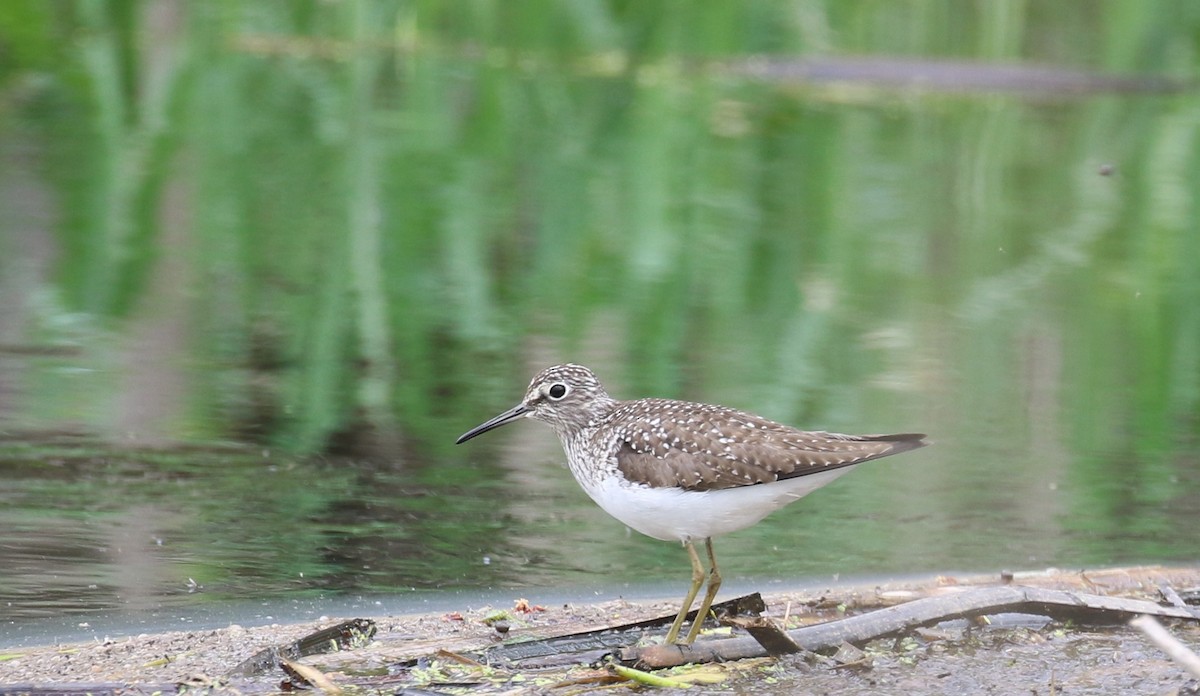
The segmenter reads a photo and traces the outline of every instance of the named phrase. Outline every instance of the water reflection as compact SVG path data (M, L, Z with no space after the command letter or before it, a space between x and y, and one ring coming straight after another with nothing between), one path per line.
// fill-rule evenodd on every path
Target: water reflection
M9 36L15 63L1 71L0 270L0 617L223 602L233 598L424 588L551 587L606 578L678 581L679 548L632 535L590 505L565 472L553 436L527 427L463 452L451 444L463 430L511 403L534 371L567 360L593 365L617 397L679 397L740 407L789 424L847 432L928 432L935 445L906 462L873 464L718 546L727 576L776 578L1191 560L1200 531L1196 447L1200 393L1200 246L1194 188L1196 95L1138 93L1166 83L1095 80L1094 64L1120 75L1188 74L1175 52L1128 47L1186 45L1197 32L1170 4L1118 0L1124 8L1081 22L1068 5L1008 10L1003 22L963 5L946 14L889 4L691 3L660 13L653 3L472 5L299 1L281 5L39 4ZM814 65L815 54L852 55L872 70L947 65L946 55L996 66L1008 85L1030 77L1003 67L1038 63L1084 81L1086 97L1057 101L956 89L951 95L840 80L821 89L714 69L770 54L777 66ZM71 428L84 436L48 437L37 428Z
M0 615L9 620L61 615L195 608L235 600L393 593L419 590L581 587L603 581L650 585L678 578L682 552L677 546L632 535L589 503L553 457L533 467L543 473L534 487L501 471L465 461L385 467L354 460L301 460L237 448L214 450L112 449L92 441L49 444L8 442L0 454L6 482L1 522L7 538L0 546ZM1010 471L973 468L975 480L945 478L926 491L920 463L880 463L772 517L753 530L717 540L728 578L820 578L837 574L903 574L939 570L1092 566L1144 560L1189 560L1190 547L1150 535L1155 520L1198 521L1194 507L1163 512L1144 508L1122 516L1142 523L1119 529L1106 525L1108 515L1062 516L1085 494L1064 489L1043 492L1054 504L1047 509L1026 499L1031 488L1012 483ZM463 468L461 483L433 487L425 481L438 465ZM978 493L974 502L930 507L923 500L962 500L965 486ZM1180 482L1195 491L1198 481Z

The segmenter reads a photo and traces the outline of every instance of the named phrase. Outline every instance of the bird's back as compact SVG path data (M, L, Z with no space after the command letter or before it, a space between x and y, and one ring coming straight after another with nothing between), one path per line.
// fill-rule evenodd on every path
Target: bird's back
M803 431L750 413L722 406L664 399L643 399L618 403L598 430L608 438L609 453L615 460L615 466L627 480L655 487L678 487L687 490L714 490L769 483L846 467L925 446L923 434L849 435L819 431Z

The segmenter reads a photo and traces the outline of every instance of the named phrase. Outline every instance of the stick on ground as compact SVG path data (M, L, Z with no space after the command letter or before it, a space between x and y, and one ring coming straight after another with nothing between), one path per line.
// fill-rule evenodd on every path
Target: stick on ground
M1200 657L1170 633L1152 616L1142 615L1129 621L1129 625L1141 631L1158 647L1173 660L1188 671L1195 678L1200 679Z
M969 590L954 594L925 598L837 621L790 630L787 634L804 649L818 651L834 648L844 642L859 644L874 639L903 634L916 628L954 619L1009 612L1037 614L1094 625L1111 625L1123 623L1140 614L1199 621L1200 614L1188 607L1163 607L1148 601L1028 587L1002 586ZM721 661L765 656L766 652L753 637L699 642L690 646L661 645L621 650L619 656L622 661L652 668L662 668L693 662Z

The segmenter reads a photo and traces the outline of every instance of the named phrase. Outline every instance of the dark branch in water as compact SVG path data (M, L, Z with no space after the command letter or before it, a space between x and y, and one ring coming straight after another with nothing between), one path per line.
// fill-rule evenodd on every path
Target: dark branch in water
M1011 612L1045 615L1057 620L1096 625L1114 625L1124 623L1139 615L1146 615L1200 621L1200 613L1189 607L1164 607L1148 601L1038 588L1005 586L968 590L963 592L921 599L857 616L789 631L788 636L804 649L818 651L835 648L844 642L857 643L903 634L919 627L956 619ZM663 668L687 663L731 660L767 656L767 651L753 637L697 642L691 646L663 645L627 649L620 652L620 660L652 668Z

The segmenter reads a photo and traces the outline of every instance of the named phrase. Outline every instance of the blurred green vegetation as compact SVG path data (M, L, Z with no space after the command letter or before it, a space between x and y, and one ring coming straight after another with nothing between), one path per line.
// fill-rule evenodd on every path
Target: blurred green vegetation
M1072 2L1056 9L933 3L893 7L871 3L475 3L465 6L426 2L163 3L121 2L5 3L3 39L9 100L45 140L44 169L59 202L57 275L65 309L120 321L141 306L165 254L185 256L185 281L203 290L171 310L188 313L189 340L206 366L196 384L202 394L214 367L228 375L197 409L216 434L255 419L265 440L303 453L321 449L339 429L397 427L429 448L461 426L446 419L480 400L478 387L509 393L530 367L516 360L528 335L551 335L560 355L592 354L597 333L620 332L611 359L645 393L698 394L746 380L781 383L770 405L788 415L813 418L829 411L821 392L861 382L876 368L843 347L882 317L911 332L933 303L945 304L1007 269L1033 293L1058 274L1042 252L1058 216L1101 183L1063 175L1070 165L1091 167L1098 139L1116 134L1114 157L1130 189L1153 164L1156 106L1103 101L1040 106L992 97L907 99L875 90L839 94L734 79L711 68L712 61L861 51L1013 61L1071 60L1072 66L1183 74L1192 66L1169 57L1194 48L1194 37L1173 24L1180 3L1110 3L1085 17ZM1151 213L1144 196L1102 201L1114 217L1083 229L1085 258L1129 262L1110 239ZM1190 408L1197 399L1154 393L1139 412L1159 424L1162 408ZM1175 323L1151 323L1140 351L1162 351ZM1085 24L1067 34L1047 30L1077 20ZM1146 266L1155 277L1192 270ZM1182 258L1149 241L1149 255ZM1144 355L1142 365L1165 367L1163 356ZM1120 34L1122 40L1095 46L1093 37Z
M723 401L793 423L841 430L929 430L937 444L923 462L889 470L816 504L817 515L841 504L893 513L905 495L930 509L918 528L930 534L1011 506L1033 536L1060 529L1062 545L1132 559L1200 502L1194 477L1200 401L1200 222L1197 218L1200 100L1187 91L989 92L969 89L971 72L1009 64L1192 80L1196 76L1200 5L1182 0L1009 3L828 1L794 2L295 0L278 3L8 0L0 5L0 145L29 147L20 164L53 202L51 291L9 294L24 310L5 341L77 346L82 353L29 359L10 422L78 422L122 433L114 392L137 404L159 383L131 387L123 375L166 363L185 383L168 436L185 440L240 439L304 454L370 450L414 465L475 454L449 450L455 435L514 402L534 370L566 359L594 364L617 396L661 395ZM750 77L763 55L789 64L865 55L964 62L968 88ZM0 221L0 272L14 267L32 232ZM826 549L865 542L856 524L829 532ZM440 480L464 486L479 470L443 467ZM996 537L1021 553L1031 541L1000 525ZM155 353L155 326L179 335Z

